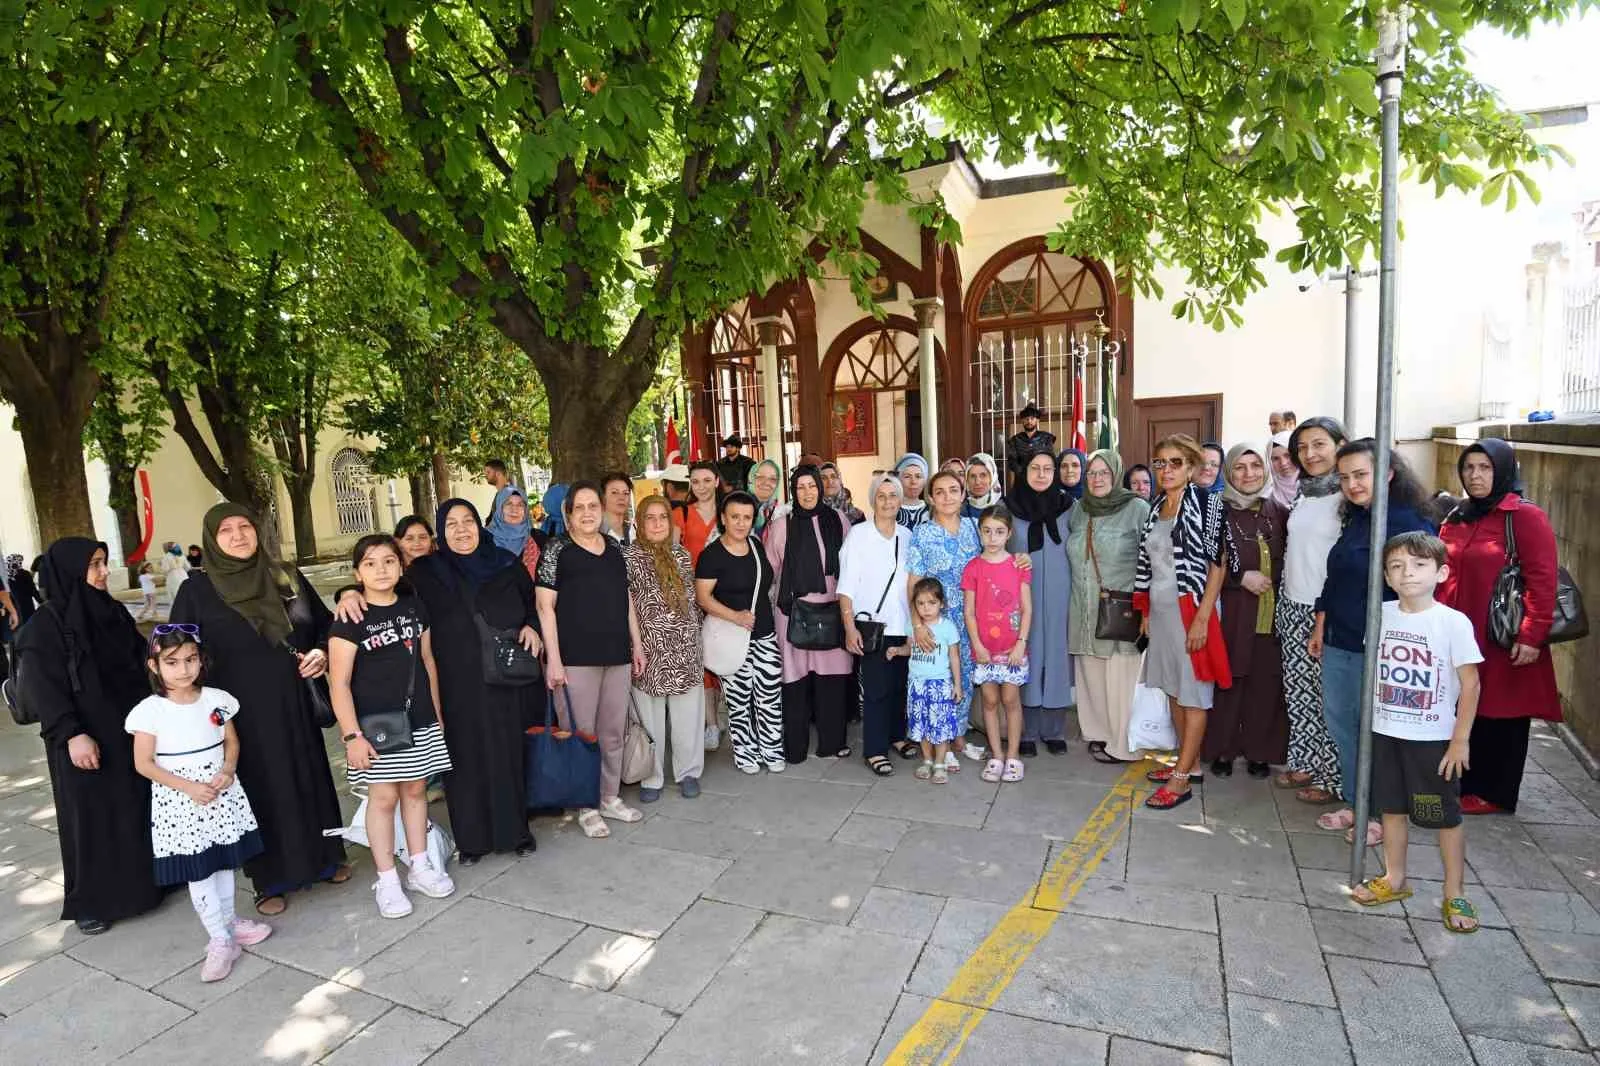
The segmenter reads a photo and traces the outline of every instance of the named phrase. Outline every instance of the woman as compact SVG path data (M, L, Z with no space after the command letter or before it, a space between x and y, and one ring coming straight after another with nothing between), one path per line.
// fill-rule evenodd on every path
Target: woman
M86 538L68 537L52 543L44 558L40 576L49 592L46 603L16 637L17 671L24 687L20 697L39 713L57 820L65 890L61 919L75 921L80 931L91 936L106 931L113 922L154 909L164 896L154 882L150 824L150 786L134 767L132 737L123 729L127 713L151 692L145 671L146 645L127 610L107 593L107 545Z
M169 604L175 601L179 590L189 575L189 567L182 550L176 542L170 542L162 553L160 564L168 597Z
M1340 794L1346 803L1355 803L1360 727L1361 684L1363 675L1371 528L1370 508L1377 493L1387 489L1389 504L1385 540L1401 533L1436 529L1420 512L1426 501L1426 494L1403 458L1394 453L1386 478L1375 472L1376 443L1371 437L1348 442L1337 450L1336 464L1343 502L1341 532L1328 554L1324 587L1315 604L1315 621L1307 650L1321 661L1324 718L1337 749L1340 774ZM1321 815L1317 825L1328 830L1349 830L1354 822L1354 811L1347 808ZM1366 830L1369 846L1382 841L1381 820L1373 819ZM1382 599L1394 600L1397 594L1385 584Z
M966 498L962 505L960 513L963 518L972 518L975 522L983 511L1001 501L1003 495L998 466L988 453L975 453L967 465L965 477Z
M1270 442L1271 498L1284 509L1286 515L1299 497L1299 475L1290 446L1290 431L1286 430L1273 435Z
M1155 487L1152 473L1149 467L1143 464L1136 464L1125 473L1123 480L1123 487L1129 489L1141 498L1150 503L1154 500Z
M932 506L927 520L912 528L907 558L906 598L909 604L916 583L926 577L936 578L944 589L947 619L956 627L960 643L962 675L960 690L970 694L974 660L964 616L964 596L960 585L965 566L981 552L976 520L961 517L960 510L966 495L961 480L951 473L940 472L929 483ZM934 642L929 629L913 618L911 639L925 649L932 649ZM962 738L955 743L975 759L981 758L983 749L978 745L965 745ZM946 769L960 770L953 751L946 754Z
M781 692L782 668L772 606L773 569L759 540L751 536L757 503L752 495L736 491L723 499L719 518L720 536L707 544L696 567L696 601L706 615L740 625L750 632L748 651L739 671L724 679L729 718L729 732L735 766L745 774L758 774L763 764L772 774L785 771Z
M634 500L632 480L626 472L616 471L604 475L600 480L604 511L600 531L623 547L631 544L636 534L632 513Z
M775 626L783 667L784 756L790 764L804 763L813 723L816 731L816 754L825 758L849 756L846 740L846 684L854 666L850 653L841 646L826 651L797 648L788 641L788 619L796 600L833 607L838 601L839 556L847 526L841 514L823 503L820 472L816 466L798 466L789 479L790 508L786 516L770 525L765 542L768 557L777 575Z
M24 557L20 554L11 554L6 556L7 580L13 606L17 614L17 626L13 628L14 633L31 618L37 605L41 600L35 585L33 573L24 566Z
M1233 685L1217 692L1206 730L1202 759L1210 761L1213 776L1231 777L1235 758L1244 757L1251 777L1266 778L1273 763L1282 763L1287 755L1288 721L1283 702L1281 654L1274 627L1277 592L1281 583L1288 511L1273 499L1266 457L1259 445L1240 444L1227 451L1223 468L1225 515L1226 572L1220 598L1222 627Z
M1073 574L1065 547L1072 500L1058 482L1057 462L1049 453L1034 454L1005 502L1015 521L1008 549L1015 553L1026 552L1031 560L1033 606L1028 659L1028 680L1021 693L1024 721L1019 754L1034 757L1040 740L1052 755L1066 754L1065 709L1073 703L1073 675L1069 641L1069 612Z
M1523 498L1514 447L1501 439L1486 439L1467 447L1458 460L1458 474L1466 495L1439 531L1447 546L1449 570L1438 591L1437 600L1469 616L1485 661L1479 665L1480 697L1470 739L1469 766L1461 778L1461 808L1464 814L1514 813L1518 802L1532 717L1557 722L1563 719L1551 654L1546 642L1556 591L1557 548L1549 520L1540 508ZM1511 524L1525 584L1523 621L1513 648L1504 650L1488 634L1488 614L1494 587L1506 560L1506 526Z
M190 565L190 574L203 570L204 563L202 550L199 545L192 544L187 547L186 558Z
M690 497L688 507L674 511L674 522L679 541L689 553L692 565L697 568L701 552L718 534L719 500L718 494L719 472L715 464L707 461L698 461L690 466L689 481ZM718 681L707 672L703 691L704 732L703 745L705 751L715 751L721 742L717 716ZM775 492L771 500L777 501Z
M1193 475L1197 486L1212 494L1219 494L1224 490L1226 482L1222 475L1225 461L1225 450L1220 443L1209 441L1202 444L1202 463Z
M637 619L627 587L627 568L619 545L600 530L605 506L599 485L593 481L574 482L566 499L568 536L551 544L541 560L537 580L537 604L547 659L544 676L552 695L565 686L565 699L557 702L558 714L564 702L571 715L571 728L597 737L601 754L600 807L580 809L577 822L588 838L603 838L611 835L604 818L626 823L639 821L643 815L620 799L623 742L627 719L630 678L643 673L644 664Z
M951 456L941 464L940 471L948 471L955 474L964 480L968 467L967 461L958 456Z
M1168 811L1192 798L1191 777L1198 761L1216 687L1232 684L1215 608L1224 578L1223 512L1222 499L1192 483L1194 469L1204 462L1202 448L1189 436L1177 433L1158 442L1152 463L1161 491L1143 529L1134 591L1135 604L1144 614L1140 629L1148 638L1143 684L1166 693L1181 743L1177 764L1150 772L1149 779L1162 785L1145 803L1149 807Z
M499 502L486 527L495 545L521 560L531 577L537 574L538 564L545 537L534 529L526 498L517 486L507 486L499 495Z
M863 753L867 766L878 776L890 776L895 771L886 756L891 745L906 759L918 755L917 746L905 740L905 716L908 658L887 656L887 650L905 645L909 622L906 578L911 534L896 522L903 490L894 474L877 474L871 484L873 518L851 528L840 557L839 601L845 632L845 649L859 658ZM864 651L857 615L864 615L884 626L882 646L871 653Z
M821 478L824 505L835 510L844 518L846 531L855 524L865 520L865 516L853 503L850 491L844 484L841 472L833 462L824 461L818 468Z
M318 880L339 883L350 879L341 838L322 835L344 824L320 729L315 723L306 680L321 677L327 669L326 643L331 616L318 594L299 570L281 563L260 545L255 515L240 505L222 502L204 515L202 545L203 571L185 581L171 610L172 623L199 625L208 661L208 684L234 694L242 706L234 722L241 742L237 777L250 798L266 850L243 866L254 885L257 912L267 916L281 914L288 906L287 894Z
M396 541L400 546L403 566L408 567L417 559L435 552L434 532L425 519L413 514L405 516L396 524L393 535Z
M903 501L896 521L909 530L913 530L929 517L927 504L923 498L929 471L927 460L919 454L908 452L899 459L894 468L894 472L901 482L903 490Z
M634 611L637 618L645 665L643 672L633 681L631 698L647 732L655 739L653 768L641 783L640 800L646 803L658 801L664 781L664 761L669 739L675 779L684 798L694 798L700 794L699 778L703 769L701 632L700 611L695 602L693 574L687 550L672 542L671 506L662 496L648 496L637 510L637 538L623 550Z
M1139 679L1141 657L1136 643L1101 639L1096 629L1102 590L1132 592L1137 570L1140 538L1150 511L1149 503L1122 484L1121 460L1113 448L1094 451L1085 464L1085 497L1068 515L1068 554L1072 580L1068 640L1075 662L1076 695L1080 727L1092 759L1109 764L1135 760L1137 756L1128 746L1133 694Z
M767 526L781 505L778 489L782 478L780 466L773 460L763 458L751 471L751 492L758 503L754 531L755 535L764 535Z
M1340 779L1338 753L1323 716L1321 664L1309 653L1309 643L1315 623L1315 605L1325 581L1328 553L1339 536L1341 525L1338 473L1335 467L1337 450L1347 439L1342 425L1330 418L1318 416L1307 419L1292 431L1287 447L1299 474L1299 497L1290 511L1276 622L1281 651L1285 699L1290 728L1287 770L1273 780L1279 789L1295 789L1298 800L1315 805L1337 802Z
M1084 480L1084 470L1088 458L1082 450L1070 448L1060 452L1056 458L1057 477L1058 483L1065 491L1068 497L1075 503L1082 499L1086 486Z

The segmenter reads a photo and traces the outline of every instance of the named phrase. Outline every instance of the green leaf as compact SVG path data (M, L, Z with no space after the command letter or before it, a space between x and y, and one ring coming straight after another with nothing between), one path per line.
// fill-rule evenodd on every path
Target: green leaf
M1246 13L1245 0L1223 0L1221 5L1231 27L1236 32L1241 28L1244 22Z
M1199 23L1204 11L1204 0L1180 0L1178 15L1178 21L1179 25L1185 33L1193 33Z

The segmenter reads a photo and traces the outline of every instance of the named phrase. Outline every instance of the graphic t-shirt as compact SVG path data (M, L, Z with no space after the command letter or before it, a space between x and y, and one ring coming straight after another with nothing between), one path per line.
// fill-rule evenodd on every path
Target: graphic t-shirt
M1007 555L999 562L989 562L980 556L967 564L962 576L961 589L974 592L974 608L980 640L993 657L1009 653L1016 642L1021 626L1021 591L1024 584L1031 584L1031 571L1019 569L1011 556Z
M928 628L936 644L933 650L924 652L917 647L914 640L906 645L911 649L908 677L915 680L951 680L949 649L953 646L959 647L959 634L954 624L947 617L942 617Z
M1458 667L1483 662L1470 621L1463 613L1439 604L1417 614L1403 613L1397 601L1383 604L1373 731L1397 739L1429 741L1448 740L1454 730L1459 689Z
M421 637L429 627L427 613L420 599L411 595L401 595L393 605L369 605L360 623L333 622L329 636L355 643L357 649L351 680L351 695L358 714L400 709L405 706L409 665L413 678L410 719L413 729L423 728L437 721L426 671L421 658Z

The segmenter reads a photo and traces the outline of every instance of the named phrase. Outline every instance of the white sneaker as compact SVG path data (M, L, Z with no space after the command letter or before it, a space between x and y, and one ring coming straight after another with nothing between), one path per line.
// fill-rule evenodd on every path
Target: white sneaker
M618 797L612 797L603 801L598 809L602 817L627 823L642 821L643 813L627 805Z
M407 887L428 897L438 899L447 897L453 894L456 886L447 873L432 866L430 862L420 861L410 865L406 882Z
M720 731L716 725L706 725L704 732L704 750L709 751L714 751L718 750L720 742Z
M787 762L781 758L767 763L767 768L770 773L783 773L787 768Z
M378 909L382 917L394 919L405 917L412 913L413 907L396 876L393 880L378 879L373 885Z
M982 744L967 743L964 748L963 753L972 760L982 762L985 758L986 749Z

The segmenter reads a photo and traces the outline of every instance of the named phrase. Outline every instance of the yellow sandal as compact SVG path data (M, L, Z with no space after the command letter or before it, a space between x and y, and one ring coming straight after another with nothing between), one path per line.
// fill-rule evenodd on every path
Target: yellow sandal
M1450 932L1461 934L1468 934L1476 932L1480 926L1479 917L1475 908L1465 897L1446 898L1442 904L1442 914L1445 927ZM1452 918L1469 920L1472 924L1467 927L1460 927L1452 924Z
M1413 895L1413 891L1408 885L1397 891L1390 884L1386 876L1381 876L1366 880L1358 887L1367 891L1372 898L1363 900L1352 893L1351 899L1358 904L1367 907L1374 907L1399 902L1409 898Z

